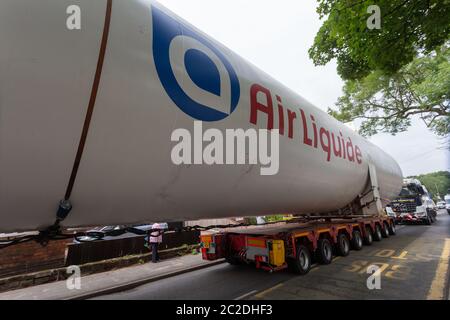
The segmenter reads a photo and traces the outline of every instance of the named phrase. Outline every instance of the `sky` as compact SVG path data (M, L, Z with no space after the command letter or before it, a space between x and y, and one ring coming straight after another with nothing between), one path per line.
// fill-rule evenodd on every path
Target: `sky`
M316 11L317 0L280 0L276 1L262 0L159 0L159 2L209 35L298 93L319 108L325 110L333 106L342 92L343 82L337 73L335 61L320 67L315 67L308 55L308 50L313 43L316 34L322 24ZM450 152L442 147L443 141L428 130L420 120L416 119L408 131L394 136L387 134L379 134L368 139L390 154L401 166L404 176L421 174L444 170L450 171Z

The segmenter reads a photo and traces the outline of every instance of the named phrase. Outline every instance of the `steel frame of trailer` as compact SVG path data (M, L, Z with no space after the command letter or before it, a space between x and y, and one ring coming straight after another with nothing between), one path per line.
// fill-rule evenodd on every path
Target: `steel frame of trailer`
M267 228L263 226L249 229L241 229L213 234L205 234L201 236L202 248L202 257L206 260L215 260L224 258L232 264L246 263L255 264L256 268L263 269L271 272L285 269L289 267L292 261L296 261L299 246L310 251L313 260L317 253L319 241L326 239L332 244L334 253L338 252L337 248L339 240L345 237L351 244L356 234L357 230L367 244L372 244L366 241L370 236L375 242L395 234L395 222L393 218L388 216L359 217L345 217L337 219L329 218L322 218L300 223L285 223L281 225ZM275 255L284 256L276 261ZM274 249L274 244L283 250ZM308 272L299 272L303 274Z

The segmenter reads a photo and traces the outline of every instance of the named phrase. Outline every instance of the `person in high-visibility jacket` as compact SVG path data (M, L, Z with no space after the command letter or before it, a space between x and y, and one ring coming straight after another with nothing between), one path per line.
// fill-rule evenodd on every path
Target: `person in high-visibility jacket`
M150 242L152 254L152 262L155 263L159 261L158 246L162 241L162 236L163 232L162 227L159 223L154 223L152 226L152 232L150 232L149 242Z

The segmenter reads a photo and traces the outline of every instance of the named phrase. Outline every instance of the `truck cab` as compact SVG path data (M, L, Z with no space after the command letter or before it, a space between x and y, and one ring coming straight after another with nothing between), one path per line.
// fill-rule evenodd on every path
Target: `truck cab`
M437 212L434 203L430 194L424 185L422 185L420 181L416 179L404 179L402 189L399 196L395 200L390 203L386 209L387 213L395 218L396 223L422 223L430 225L432 223L436 221Z

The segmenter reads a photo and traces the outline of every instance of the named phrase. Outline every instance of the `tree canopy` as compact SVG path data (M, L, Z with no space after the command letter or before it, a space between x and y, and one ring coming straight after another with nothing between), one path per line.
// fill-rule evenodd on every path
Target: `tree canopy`
M415 58L418 52L429 53L441 46L449 39L450 31L450 0L377 0L376 5L380 8L381 16L381 28L369 30L367 22L371 15L368 11L369 6L375 3L368 0L318 0L319 4L317 11L321 18L327 18L316 36L313 46L309 50L310 57L316 65L325 65L333 59L337 59L338 67L338 72L343 79L348 80L360 79L366 76L372 71L380 70L388 75L396 72Z
M404 131L410 126L413 117L420 117L435 134L448 137L450 127L450 0L377 0L381 21L380 28L369 28L368 23L371 18L370 8L373 2L366 0L318 0L317 13L325 20L308 53L316 65L325 65L333 59L337 60L339 74L345 80L344 93L337 103L338 111L331 107L328 113L345 122L361 119L360 134L368 136L381 132L397 133Z
M394 134L406 130L411 123L411 118L415 115L420 116L429 128L439 136L445 136L449 133L450 121L450 47L444 47L426 56L417 57L410 63L392 75L387 75L379 70L372 72L361 80L349 80L345 83L343 96L339 98L337 105L339 112L329 108L329 113L345 123L358 119L363 119L360 128L360 134L370 136L382 131Z
M426 187L428 191L432 193L434 200L440 200L436 198L438 193L441 197L442 200L447 193L450 188L450 172L446 171L437 172L410 177L408 178L415 178L419 180Z

